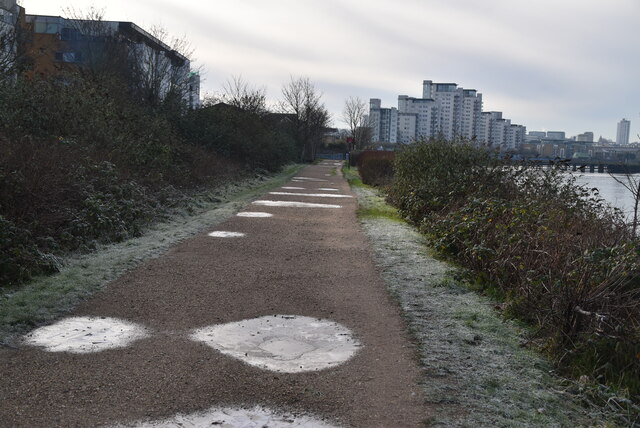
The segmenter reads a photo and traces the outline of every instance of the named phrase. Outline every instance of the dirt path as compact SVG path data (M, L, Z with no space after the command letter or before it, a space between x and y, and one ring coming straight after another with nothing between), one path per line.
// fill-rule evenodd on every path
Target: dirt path
M92 426L135 425L143 421L171 420L168 424L177 424L176 414L184 415L183 426L222 426L236 416L230 410L211 416L201 412L214 408L266 409L275 413L253 417L253 422L269 426L414 427L430 416L418 386L420 374L415 350L408 342L398 306L390 299L374 266L368 245L355 217L356 200L353 195L331 161L302 170L299 176L274 194L265 195L261 200L323 204L323 207L281 207L269 202L249 205L245 211L268 212L272 217L235 217L209 231L225 231L245 234L239 237L223 238L202 234L173 248L164 256L150 261L115 281L76 310L71 316L122 320L145 327L145 336L121 348L82 353L48 352L43 347L22 345L17 349L0 349L0 426ZM305 317L321 319L345 329L324 339L328 342L344 341L335 346L357 345L355 353L331 351L322 356L320 345L308 339L312 333L299 332L294 339L274 338L261 342L262 350L272 350L277 364L317 352L321 358L346 358L346 362L316 371L306 359L298 372L274 371L267 363L252 365L242 361L256 354L250 350L234 358L194 339L195 330L265 317L287 324L290 320L311 325ZM243 322L244 331L250 330L250 321ZM296 316L283 318L274 315Z

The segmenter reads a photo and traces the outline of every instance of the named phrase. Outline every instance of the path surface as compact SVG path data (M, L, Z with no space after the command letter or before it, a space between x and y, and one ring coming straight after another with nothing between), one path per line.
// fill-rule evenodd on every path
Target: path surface
M245 237L217 238L204 233L175 247L163 257L149 261L115 281L76 310L71 316L116 318L146 327L147 336L121 348L86 353L48 352L41 347L24 345L16 349L0 349L0 426L110 426L174 418L178 414L188 415L215 407L254 408L259 405L277 412L310 415L333 427L417 427L429 416L418 385L420 373L415 350L409 343L399 309L386 292L356 218L356 199L301 195L312 194L354 195L331 161L303 169L296 179L284 186L303 189L275 189L279 193L294 193L298 195L268 194L259 199L337 205L341 208L282 207L251 204L244 210L271 213L269 218L235 217L209 231L241 232ZM292 315L303 321L309 317L335 322L350 330L360 347L348 361L325 369L292 373L251 365L189 338L197 329L275 315ZM200 426L223 426L216 420L199 420ZM305 426L322 426L308 421Z

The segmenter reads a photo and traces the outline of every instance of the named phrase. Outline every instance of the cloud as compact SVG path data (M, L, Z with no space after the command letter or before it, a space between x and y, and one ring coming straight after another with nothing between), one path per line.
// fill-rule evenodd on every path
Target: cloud
M104 1L109 19L131 20L145 27L160 22L172 33L185 34L194 44L198 61L206 70L203 91L217 90L228 77L241 74L254 85L265 86L271 99L279 98L281 85L292 76L307 76L325 93L325 102L336 118L340 116L344 99L351 95L382 98L385 105L396 105L398 94L421 96L421 80L452 81L483 92L486 105L532 128L564 128L569 132L581 132L597 125L596 133L615 134L615 123L624 116L632 118L632 126L640 125L637 101L640 97L640 90L635 84L640 66L640 40L635 33L640 18L640 3L636 0L618 0L606 4L599 0L532 0L527 2L508 0L283 0L218 0L214 2L186 2L173 0ZM29 13L52 13L38 10L61 10L63 6L88 7L96 0L24 0Z

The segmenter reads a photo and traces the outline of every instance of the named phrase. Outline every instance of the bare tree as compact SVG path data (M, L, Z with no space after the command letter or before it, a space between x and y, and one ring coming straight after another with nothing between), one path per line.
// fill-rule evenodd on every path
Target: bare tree
M289 82L283 86L282 91L283 99L278 106L282 112L291 114L294 118L294 132L296 140L300 147L300 158L304 161L311 161L315 159L317 149L321 143L326 129L330 121L330 115L321 100L322 95L317 90L309 78L305 77L294 78L293 75Z
M164 102L176 101L181 104L187 101L191 74L191 61L194 49L185 37L172 37L164 27L154 25L148 32L131 23L108 22L104 20L104 10L91 7L86 11L79 11L73 8L66 9L65 14L72 27L65 36L67 45L81 54L79 71L96 76L110 76L119 75L125 79L130 89L139 97L151 105L159 105Z
M17 3L12 5L9 1L0 11L0 85L7 82L14 81L20 68L21 63L24 58L24 53L22 47L26 35L19 25L19 16L20 10Z
M353 143L353 148L362 148L368 144L368 139L370 139L370 133L367 129L369 126L366 105L366 103L358 97L349 97L345 102L342 114L342 120L347 124Z
M258 88L249 86L248 82L245 81L241 75L231 77L231 80L227 80L223 86L223 93L220 99L224 102L247 112L262 115L267 114L266 97L266 90L264 87Z
M150 46L144 43L139 43L131 47L129 62L133 68L138 90L144 99L152 105L158 105L164 100L173 98L178 100L185 99L188 90L190 75L190 59L194 51L186 37L171 37L166 29L160 26L154 26L150 30L148 35L157 42L155 46Z
M109 77L118 76L122 77L126 80L130 80L129 55L126 42L118 32L117 26L104 20L105 10L91 7L85 11L70 7L63 10L69 26L62 35L66 48L73 51L66 55L75 55L77 58L69 57L69 61L81 65L81 67L76 67L76 71L83 75L95 78L109 76Z
M634 202L633 211L633 215L631 223L631 228L632 238L636 240L639 220L640 198L640 176L634 174L627 170L623 175L623 179L611 173L608 175L628 190L632 196Z

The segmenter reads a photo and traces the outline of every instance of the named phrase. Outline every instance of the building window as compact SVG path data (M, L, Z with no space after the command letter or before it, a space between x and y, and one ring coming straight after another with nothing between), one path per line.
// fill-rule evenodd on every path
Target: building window
M55 55L55 59L58 61L69 63L78 63L82 61L82 56L80 52L57 52Z
M61 25L56 22L36 22L34 28L35 33L44 34L55 34L61 32Z
M62 28L61 33L61 40L70 41L75 41L80 39L80 35L79 31L73 28Z

